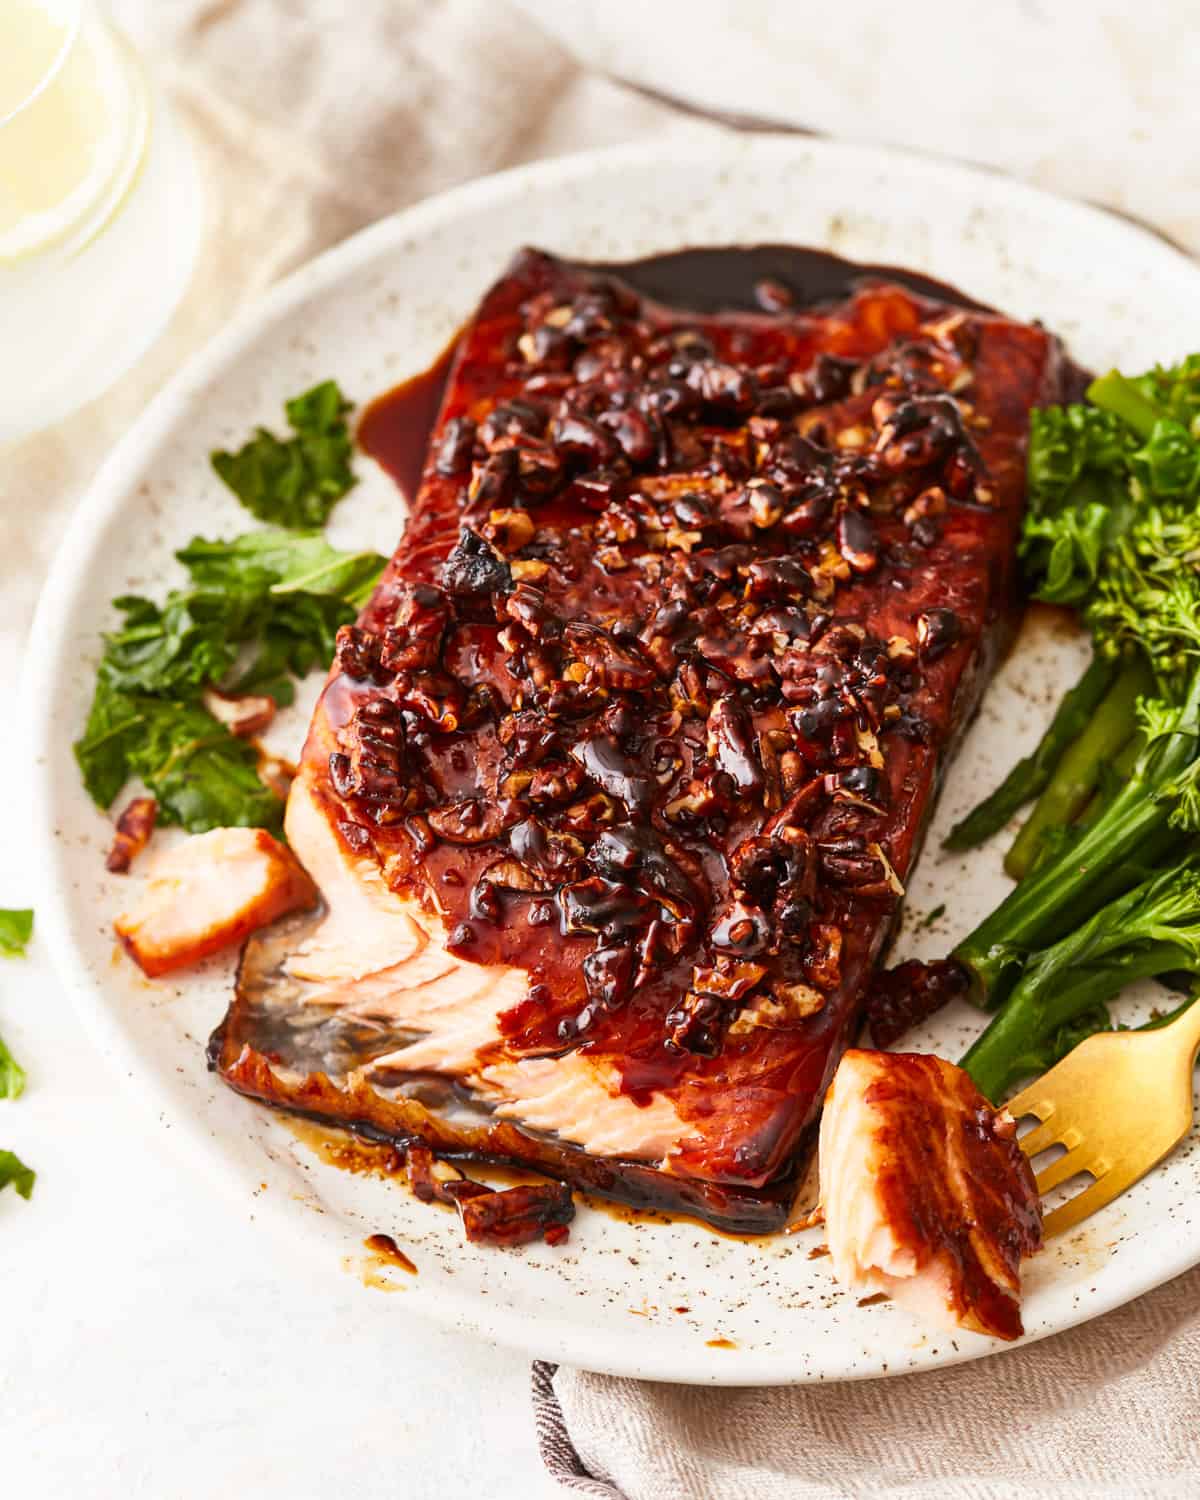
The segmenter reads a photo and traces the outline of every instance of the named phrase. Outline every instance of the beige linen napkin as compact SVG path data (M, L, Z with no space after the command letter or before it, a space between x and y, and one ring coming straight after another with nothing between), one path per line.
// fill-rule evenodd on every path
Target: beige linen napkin
M24 633L43 574L75 501L105 453L185 356L272 280L371 220L457 182L535 157L635 138L716 130L586 72L521 16L490 0L116 0L113 7L140 45L148 49L196 143L209 193L206 245L188 296L155 349L109 394L56 429L6 449L0 465L0 612ZM625 1381L541 1365L535 1367L535 1414L548 1466L570 1491L631 1500L796 1500L800 1497L870 1495L1005 1500L1009 1497L1200 1497L1200 1326L1196 1318L1199 1272L1092 1326L976 1366L876 1383L789 1390L711 1391Z
M824 1500L828 1497L902 1497L906 1500L1195 1500L1200 1494L1200 1276L1198 1269L1090 1325L971 1365L884 1380L791 1388L726 1390L631 1381L538 1363L533 1371L533 1397L542 1457L565 1489L600 1500Z

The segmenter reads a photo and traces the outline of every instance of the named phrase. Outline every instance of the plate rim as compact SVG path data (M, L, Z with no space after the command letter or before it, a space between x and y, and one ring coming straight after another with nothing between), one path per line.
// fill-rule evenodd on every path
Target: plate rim
M213 1132L199 1111L182 1109L157 1071L144 1068L136 1042L75 949L64 895L63 842L55 828L51 759L47 753L50 705L73 602L82 586L92 537L118 511L142 458L186 411L191 397L267 328L312 295L388 247L425 234L465 211L533 186L542 189L628 164L720 168L750 156L761 159L807 157L824 173L846 162L862 167L892 166L935 186L939 181L971 186L986 196L1036 206L1094 236L1098 230L1161 264L1162 272L1200 282L1200 264L1154 232L1109 210L1064 197L994 170L897 149L790 135L757 134L721 140L644 142L580 152L526 164L464 183L376 221L306 262L236 312L215 334L188 356L114 446L88 485L59 543L40 593L22 665L18 695L30 768L29 830L35 903L45 950L93 1045L109 1065L134 1083L146 1106L171 1122L172 1144L182 1141L204 1177L244 1209L238 1181L229 1172ZM839 1375L791 1367L778 1351L745 1353L725 1364L701 1358L685 1370L670 1355L657 1359L651 1337L629 1358L630 1339L550 1313L536 1322L500 1304L441 1288L437 1296L405 1301L404 1308L448 1327L494 1340L531 1356L631 1378L729 1386L784 1385L881 1378L914 1370L846 1368ZM1011 1345L989 1340L923 1364L918 1369L941 1368L1049 1338L1134 1300L1200 1262L1200 1249L1181 1246L1127 1274L1122 1282L1072 1309L1054 1325ZM293 1212L266 1196L256 1202L255 1222L328 1269L327 1232L297 1235Z

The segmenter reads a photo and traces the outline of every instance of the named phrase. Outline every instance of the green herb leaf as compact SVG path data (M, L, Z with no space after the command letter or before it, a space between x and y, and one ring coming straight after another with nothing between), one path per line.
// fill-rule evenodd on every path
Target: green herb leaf
M0 1099L16 1099L23 1093L26 1081L26 1075L7 1047L2 1038L0 1038Z
M335 504L356 482L350 466L351 441L344 415L351 407L334 381L326 381L286 403L285 411L294 436L282 441L265 428L257 429L255 437L236 452L216 451L210 456L215 471L249 511L263 522L297 528L323 526Z
M9 1151L0 1150L0 1190L11 1184L19 1195L27 1200L31 1197L37 1174L25 1165L15 1154Z
M273 596L301 592L333 597L359 607L369 597L386 559L373 552L344 553L331 548L320 531L292 531L270 528L225 540L208 541L198 536L176 555L187 568L197 589L260 591L264 582Z
M26 947L32 936L34 912L30 909L0 909L0 953L10 956L25 956Z
M279 827L283 804L257 777L257 753L252 746L236 738L205 709L194 703L124 693L100 676L85 732L74 748L88 791L101 806L109 806L130 776L140 776L159 803L158 823L183 825L191 833L224 826Z
M386 560L372 552L342 553L329 546L320 533L268 529L219 542L197 537L176 555L188 570L193 587L171 591L162 607L135 595L114 601L125 616L123 628L108 635L85 733L74 748L88 789L100 806L109 807L131 775L140 775L159 802L159 822L181 824L191 832L232 825L278 827L279 801L257 778L255 749L238 740L202 707L199 699L208 683L233 694L266 693L283 706L294 699L294 680L330 660L338 627L353 620L372 589Z

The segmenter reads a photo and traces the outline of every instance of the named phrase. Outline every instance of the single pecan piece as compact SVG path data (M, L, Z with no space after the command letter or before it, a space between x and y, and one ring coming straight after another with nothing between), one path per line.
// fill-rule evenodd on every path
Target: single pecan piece
M335 662L341 672L354 680L384 682L388 675L381 662L381 641L378 635L353 625L343 625L338 629L335 639Z
M510 803L499 803L474 796L426 810L425 816L430 826L437 835L448 842L472 845L493 841L514 822L519 814Z
M329 772L334 789L340 797L363 798L374 821L381 824L398 821L413 800L406 773L406 733L401 709L388 699L378 698L358 705L342 736L348 752L333 752L329 758Z
M693 968L692 987L698 994L711 995L732 1002L743 1000L758 984L767 972L763 965L743 960L734 960L720 955L711 966L698 965Z
M837 926L827 923L813 923L809 933L809 946L804 957L804 968L809 982L826 991L835 989L840 982L841 972L840 968L843 937L841 930Z
M250 738L266 730L275 718L277 706L274 698L268 695L227 695L210 686L202 692L202 703L209 713L239 738Z
M449 600L444 590L428 584L401 583L396 587L396 606L392 625L385 630L379 652L380 662L387 671L394 672L423 670L431 668L438 662L450 612Z
M748 716L737 698L728 693L714 703L707 722L707 755L720 770L731 778L740 794L753 794L762 789L764 782L762 769L756 754Z
M509 833L509 844L515 856L522 864L543 877L559 880L567 878L586 851L583 844L575 835L555 830L536 817L528 817L513 825Z
M133 798L118 818L112 844L106 859L106 869L111 873L127 873L133 860L146 846L154 830L157 814L157 801L152 795Z
M955 612L947 608L933 608L920 615L917 622L917 643L921 660L931 662L943 655L962 637L961 621Z
M965 997L969 989L970 979L967 970L954 959L926 963L911 960L875 975L866 999L866 1011L872 1039L877 1047L890 1047L907 1031L954 999Z
M541 1239L552 1245L562 1244L568 1237L570 1224L575 1216L575 1206L570 1190L565 1184L546 1183L519 1186L498 1191L488 1191L459 1199L459 1209L467 1239L472 1242L504 1247L514 1247Z
M665 1018L666 1039L669 1046L699 1055L715 1055L719 1050L728 1014L726 1004L716 996L689 991Z
M475 423L468 417L456 417L446 423L439 442L434 466L437 473L445 477L451 477L466 473L470 466L476 433Z
M635 644L618 642L609 631L587 621L574 621L565 626L564 639L568 650L598 676L603 685L615 691L639 692L648 690L657 680L657 673Z

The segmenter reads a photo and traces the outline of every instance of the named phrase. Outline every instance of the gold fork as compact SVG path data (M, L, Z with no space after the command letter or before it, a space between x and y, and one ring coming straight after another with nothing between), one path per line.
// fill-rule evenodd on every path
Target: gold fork
M1037 1187L1042 1196L1080 1172L1090 1172L1095 1180L1044 1218L1046 1236L1064 1232L1112 1201L1157 1165L1190 1130L1193 1119L1193 1072L1200 1043L1200 999L1170 1023L1156 1030L1098 1033L1084 1040L1063 1060L1009 1102L1007 1108L1015 1119L1033 1115L1039 1123L1019 1140L1029 1158L1060 1142L1067 1152L1036 1175Z

